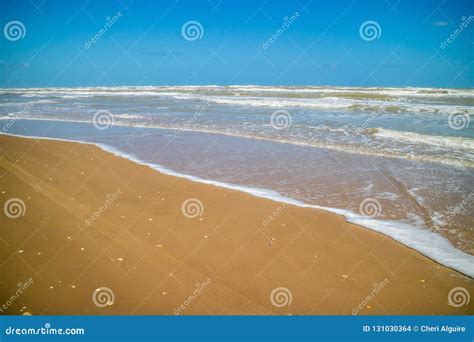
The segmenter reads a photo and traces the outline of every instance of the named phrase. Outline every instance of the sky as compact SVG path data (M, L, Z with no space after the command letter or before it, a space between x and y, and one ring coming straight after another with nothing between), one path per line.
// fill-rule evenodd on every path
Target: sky
M272 85L392 86L445 87L471 88L474 83L474 16L473 1L386 0L372 1L353 0L237 1L214 0L192 1L176 0L150 1L138 0L98 1L0 0L0 25L4 28L0 41L0 87L53 87L151 85L218 85L241 84Z

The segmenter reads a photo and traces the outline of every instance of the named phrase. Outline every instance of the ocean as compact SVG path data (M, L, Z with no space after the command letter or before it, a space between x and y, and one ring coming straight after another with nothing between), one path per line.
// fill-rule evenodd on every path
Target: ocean
M248 192L255 195L302 206L314 207L344 215L348 220L384 234L447 266L474 277L474 221L473 217L474 187L474 130L470 121L474 111L474 89L333 87L207 86L151 86L146 87L32 88L0 89L0 131L7 134L60 139L92 143L114 153L177 176ZM265 226L264 217L254 224Z

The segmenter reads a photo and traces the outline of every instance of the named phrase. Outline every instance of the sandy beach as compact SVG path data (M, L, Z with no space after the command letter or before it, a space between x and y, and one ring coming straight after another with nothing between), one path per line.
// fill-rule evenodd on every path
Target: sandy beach
M473 302L458 307L449 303L449 292L459 286L474 294L474 283L472 279L443 266L383 235L346 222L344 217L318 210L298 207L256 197L240 192L199 183L159 173L151 168L111 154L93 145L59 141L23 138L0 135L1 166L0 193L3 210L0 220L0 302L4 303L1 314L57 315L61 314L100 315L104 314L213 315L349 315L474 314ZM17 199L19 212L10 207L7 215L7 201ZM16 297L19 288L22 294Z

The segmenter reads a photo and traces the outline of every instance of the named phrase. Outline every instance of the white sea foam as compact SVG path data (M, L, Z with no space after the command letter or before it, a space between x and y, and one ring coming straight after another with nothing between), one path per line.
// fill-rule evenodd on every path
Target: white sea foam
M335 97L309 98L293 98L237 96L214 96L194 94L190 94L162 93L163 96L171 96L177 99L184 100L200 100L218 104L237 105L241 106L260 107L282 108L293 107L301 107L321 109L349 109L375 111L381 111L427 113L441 113L445 114L460 113L474 114L474 108L468 106L448 105L442 104L410 103L399 101L390 101L358 99Z
M394 150L383 150L371 148L367 146L360 146L345 144L340 142L334 143L313 139L301 141L296 139L291 139L280 136L268 136L260 135L256 133L250 134L244 132L225 129L221 129L197 127L185 127L178 125L134 124L133 127L140 128L156 129L175 130L191 132L213 134L229 136L250 139L268 141L278 143L334 150L346 153L363 155L375 157L395 158L416 161L440 164L452 167L464 168L474 168L474 162L470 159L461 159L450 156L437 156L429 155L400 153ZM75 123L85 123L89 124L93 121L88 120L39 117L23 116L19 117L15 115L8 115L4 116L0 116L0 120L8 120L14 118L21 120L44 121ZM127 119L127 114L113 114L117 119L114 123L115 126L131 127L130 123L125 121L119 122L120 117Z
M182 100L200 100L218 104L236 105L243 106L268 107L276 108L297 107L306 107L326 109L338 109L349 108L353 103L342 99L336 98L313 99L309 100L303 99L268 98L262 97L213 96L194 95L172 95L174 98Z
M146 86L144 87L94 87L72 88L22 88L0 89L0 94L15 94L24 97L51 97L65 100L98 97L146 97L150 98L171 97L181 100L199 100L217 104L250 107L290 108L310 108L326 110L353 110L391 112L429 113L451 114L461 113L474 115L474 106L454 105L447 103L435 103L431 101L421 103L411 100L418 97L437 99L438 98L461 98L474 99L474 91L467 89L400 88L325 87L284 87L250 86ZM385 95L391 98L385 98L371 97L374 95ZM296 93L298 98L293 97Z
M427 229L407 224L394 221L386 221L369 218L342 209L325 207L306 203L283 195L273 190L245 186L205 179L198 177L177 172L160 165L144 161L132 155L120 151L109 145L98 143L92 143L84 141L32 136L16 135L5 133L0 133L1 134L30 138L76 142L95 145L104 150L115 155L149 167L161 173L187 179L192 181L229 189L248 193L254 196L301 207L322 210L345 216L348 221L381 233L419 252L441 264L456 270L474 279L474 257L457 249L444 237Z
M144 117L143 115L127 114L123 113L125 114L114 114L114 117L118 119L143 119Z
M366 111L395 112L427 113L452 114L462 113L474 115L474 107L442 104L429 104L411 103L396 101L349 99L337 97L309 98L289 98L267 97L233 96L215 96L192 94L162 93L161 96L171 96L176 99L181 100L199 100L212 103L227 105L231 105L255 107L284 108L295 108L299 107L329 110L345 109Z
M234 91L251 92L269 92L280 93L284 92L291 93L300 93L323 94L337 93L346 94L372 94L392 96L421 97L465 97L469 98L474 97L474 91L470 89L454 89L432 88L395 88L355 87L275 87L253 86L230 86Z
M188 92L205 91L218 92L222 91L237 92L241 91L249 93L256 92L272 93L321 94L364 94L369 95L373 94L380 95L411 97L461 97L474 98L474 90L470 89L419 88L408 87L400 88L356 87L309 86L300 87L296 86L256 86L252 85L244 86L240 85L228 86L219 86L215 85L201 86L130 86L108 87L88 87L66 88L55 87L45 88L0 88L0 94L61 94L88 94L92 95L101 93L134 94L138 95L142 94L146 95L163 91L177 91Z
M397 131L388 129L381 128L377 128L374 135L380 137L405 142L417 144L424 144L432 146L437 146L446 148L459 149L474 150L474 139L468 138L448 136L426 135L417 133Z

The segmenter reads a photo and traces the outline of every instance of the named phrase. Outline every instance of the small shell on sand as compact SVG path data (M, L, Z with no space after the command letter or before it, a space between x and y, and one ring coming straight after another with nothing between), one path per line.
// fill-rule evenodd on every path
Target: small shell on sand
M348 275L344 274L342 274L341 277L347 279L348 277Z
M150 218L149 217L148 221L152 221L154 219Z
M32 314L30 312L26 311L22 313L24 314L22 315L27 316L31 316Z
M121 257L117 258L118 261L122 262L124 259Z
M19 250L18 253L21 254L25 251L23 250Z
M83 247L81 247L80 250L83 251L86 249Z
M206 240L209 236L208 235L204 235L204 237Z
M71 285L71 288L75 289L77 287L75 285Z
M164 245L159 244L155 246L158 248L162 248L163 246Z
M50 286L49 289L54 289L54 286Z
M167 292L162 292L162 295L167 295Z

